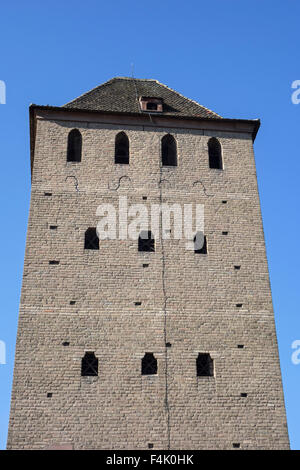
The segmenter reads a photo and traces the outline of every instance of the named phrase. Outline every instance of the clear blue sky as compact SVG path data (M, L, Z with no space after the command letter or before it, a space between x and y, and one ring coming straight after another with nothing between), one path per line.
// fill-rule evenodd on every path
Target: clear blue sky
M240 118L261 118L262 124L255 145L256 162L272 288L290 437L292 448L300 450L300 409L298 402L300 367L291 363L291 342L300 338L299 237L299 177L300 163L299 152L300 106L291 103L291 83L300 78L299 39L300 2L293 0L173 0L131 1L73 0L17 1L1 2L1 40L0 79L5 81L7 88L7 105L0 104L1 204L1 296L0 339L7 344L7 365L0 365L0 448L4 448L6 443L19 299L20 293L30 192L28 107L30 103L61 105L114 76L130 76L133 62L135 76L139 78L155 78L225 117Z

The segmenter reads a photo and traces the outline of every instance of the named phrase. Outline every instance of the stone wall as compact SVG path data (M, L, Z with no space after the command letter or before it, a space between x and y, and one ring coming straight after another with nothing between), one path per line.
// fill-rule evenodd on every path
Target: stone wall
M182 128L163 128L45 119L37 119L37 125L31 201L22 289L8 445L9 449L41 449L56 446L71 446L75 449L147 449L151 443L154 449L230 449L238 443L242 449L285 449L289 447L276 337L251 135L247 133L213 131ZM99 250L84 250L84 230L97 224L96 210L99 204L110 203L118 208L119 196L127 196L129 204L189 203L204 205L208 255L197 254L186 249L186 239L155 239L155 253L138 252L136 240L102 240ZM168 131L177 139L178 167L160 168L160 140ZM66 163L67 133L75 127L81 131L83 142L81 163ZM121 129L127 133L130 143L130 165L114 165L114 139ZM214 134L222 144L224 170L208 169L207 141ZM94 351L99 360L99 377L81 377L81 359L86 351ZM209 352L214 361L214 377L196 377L196 359L199 352ZM154 376L141 376L141 360L146 352L152 352L158 360L158 373ZM49 260L57 260L59 264L49 265Z

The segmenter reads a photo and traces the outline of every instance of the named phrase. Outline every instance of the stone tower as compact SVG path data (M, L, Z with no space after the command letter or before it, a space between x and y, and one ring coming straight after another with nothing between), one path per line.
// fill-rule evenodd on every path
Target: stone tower
M18 331L8 442L8 449L233 449L288 449L289 445L269 279L252 143L259 128L259 120L225 119L155 80L114 78L61 107L30 105L32 188ZM125 197L128 205L141 204L149 209L155 204L177 205L198 204L204 207L204 238L200 247L188 251L186 238L174 238L175 224L170 228L168 240L162 230L139 240L117 235L114 239L99 240L97 208L105 203L117 208Z

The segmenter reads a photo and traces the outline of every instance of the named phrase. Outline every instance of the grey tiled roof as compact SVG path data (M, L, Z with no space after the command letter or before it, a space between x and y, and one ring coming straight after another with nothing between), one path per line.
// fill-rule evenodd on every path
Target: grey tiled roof
M128 113L137 113L141 112L138 100L141 96L162 98L164 106L163 114L177 116L201 117L204 118L219 119L221 116L204 107L196 102L187 98L156 80L148 79L136 79L124 77L116 77L95 88L63 106L63 107L68 108L84 110L121 112Z

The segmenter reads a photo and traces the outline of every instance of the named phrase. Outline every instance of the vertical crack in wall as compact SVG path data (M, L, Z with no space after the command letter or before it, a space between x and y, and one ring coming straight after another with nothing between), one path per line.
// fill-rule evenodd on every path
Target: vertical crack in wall
M165 252L164 247L163 230L162 205L163 200L162 191L162 166L160 160L160 179L159 183L160 193L160 235L162 258L162 280L163 302L163 320L164 328L163 326L164 334L165 363L165 406L167 418L167 445L168 451L170 448L170 417L169 398L168 369L168 349L166 345L167 343L167 302L166 283L165 279L166 273Z

